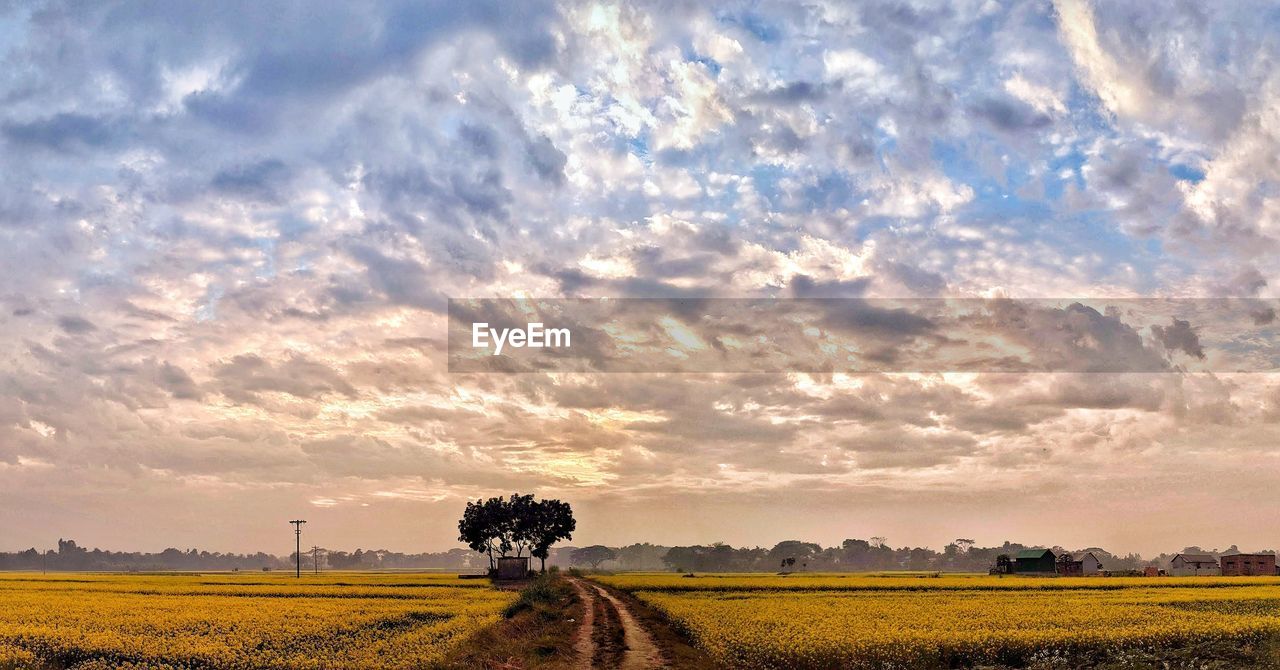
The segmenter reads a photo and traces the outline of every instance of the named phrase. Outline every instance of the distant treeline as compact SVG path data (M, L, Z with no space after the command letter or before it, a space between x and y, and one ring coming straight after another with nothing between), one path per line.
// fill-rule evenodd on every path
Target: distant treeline
M678 547L641 543L618 547L560 547L551 550L547 565L594 567L600 569L705 572L844 571L856 572L906 570L929 571L985 571L994 564L997 556L1040 547L1007 542L996 547L978 547L968 540L958 540L937 551L928 548L892 547L882 538L850 539L831 547L791 539L770 547L737 548L721 543ZM294 555L278 556L264 553L236 554L171 548L157 553L103 551L81 547L72 540L59 540L57 550L39 551L33 548L18 552L0 553L0 570L96 571L217 570L286 570L294 567ZM303 551L302 568L353 570L370 569L425 569L483 571L487 566L486 556L461 548L442 552L409 554L384 550L356 550L352 552L321 549L314 554ZM1146 559L1135 553L1119 556L1096 547L1073 550L1049 546L1057 553L1081 554L1092 551L1108 571L1138 570L1147 565L1166 566L1173 553ZM1187 547L1181 552L1219 554L1215 550ZM1236 551L1233 545L1223 553Z
M697 572L818 571L851 572L882 571L948 571L985 572L995 563L997 556L1035 547L1009 542L994 547L979 547L967 540L948 544L941 552L923 547L892 547L882 538L869 540L847 539L839 546L823 547L818 544L800 541L784 541L770 548L735 548L724 545L673 547L662 554L661 563L667 569ZM1094 546L1077 552L1092 551L1108 570L1136 570L1149 563L1137 554L1117 556ZM620 569L648 569L632 567L630 557L637 553L633 547L627 547L620 551L616 563ZM1064 551L1061 547L1055 547L1055 554Z
M170 548L157 553L106 551L81 547L73 540L59 539L57 550L39 551L33 548L18 552L0 552L0 570L97 571L146 571L169 570L193 571L266 570L293 570L295 555L278 556L262 552L242 554ZM380 550L347 552L322 549L313 554L304 550L302 560L304 568L311 571L317 562L320 569L436 569L463 570L480 569L485 561L473 552L463 549L434 553L408 554Z

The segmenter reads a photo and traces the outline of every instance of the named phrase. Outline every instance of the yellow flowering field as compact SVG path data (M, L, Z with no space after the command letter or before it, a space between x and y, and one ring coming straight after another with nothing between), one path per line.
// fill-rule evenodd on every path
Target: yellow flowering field
M1133 588L1226 587L1232 588L1249 585L1280 585L1280 577L1103 577L1057 578L1006 576L1001 577L973 574L904 572L900 573L793 573L785 575L762 573L702 573L692 577L670 572L631 572L597 577L601 581L625 590L692 591L730 590L734 591L807 590L839 591L910 590L936 591L944 590L1113 590Z
M99 667L328 668L421 667L437 663L470 633L497 621L516 595L491 588L487 580L462 580L451 574L330 574L298 578L282 573L244 573L207 575L55 575L0 573L0 668Z
M977 576L903 577L844 575L712 575L689 578L673 574L623 574L596 579L629 592L661 611L712 656L731 668L959 667L986 664L1018 667L1057 660L1063 668L1086 664L1082 659L1117 658L1140 651L1148 659L1182 646L1219 642L1233 648L1280 631L1280 578L1022 578Z

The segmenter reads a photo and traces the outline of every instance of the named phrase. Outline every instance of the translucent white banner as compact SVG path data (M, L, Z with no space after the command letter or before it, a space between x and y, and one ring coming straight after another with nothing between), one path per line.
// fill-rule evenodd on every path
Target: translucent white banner
M451 299L449 306L449 369L453 372L1083 372L1223 372L1280 370L1280 299L772 299L668 299Z

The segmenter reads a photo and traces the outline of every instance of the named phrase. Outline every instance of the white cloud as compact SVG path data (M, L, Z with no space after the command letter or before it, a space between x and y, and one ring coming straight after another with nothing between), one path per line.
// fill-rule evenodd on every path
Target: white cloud
M1030 82L1019 73L1004 81L1004 87L1007 92L1030 105L1039 112L1046 114L1050 113L1061 114L1067 111L1066 106L1059 95L1051 88Z
M1140 78L1140 73L1118 62L1104 47L1098 35L1094 11L1087 0L1055 0L1054 4L1063 37L1077 66L1083 74L1084 81L1088 83L1110 111L1123 116L1143 117L1149 111L1151 92Z

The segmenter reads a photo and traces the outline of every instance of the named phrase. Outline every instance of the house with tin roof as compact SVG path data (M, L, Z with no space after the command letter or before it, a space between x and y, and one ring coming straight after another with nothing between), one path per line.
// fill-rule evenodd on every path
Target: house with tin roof
M1019 551L1014 558L1014 573L1019 574L1055 574L1057 570L1056 562L1057 558L1053 551L1048 549L1031 549Z
M1180 553L1171 558L1168 574L1175 576L1215 576L1220 574L1220 567L1217 559L1210 554Z
M1102 572L1102 564L1093 552L1086 552L1077 559L1069 554L1064 554L1058 557L1057 563L1058 573L1063 576L1086 576L1097 575Z

